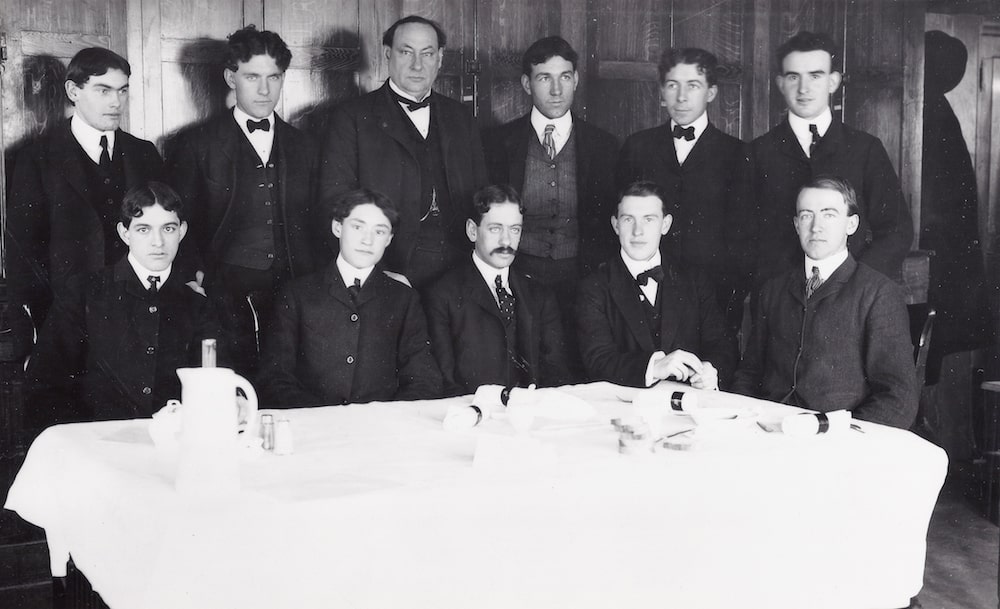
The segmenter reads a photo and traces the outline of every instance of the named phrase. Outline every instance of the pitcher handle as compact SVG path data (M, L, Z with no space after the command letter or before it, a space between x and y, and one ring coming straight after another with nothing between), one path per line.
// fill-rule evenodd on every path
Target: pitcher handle
M245 438L255 438L259 436L258 427L258 397L256 391L246 378L238 374L233 374L236 378L236 388L243 390L246 396L247 409L246 412L246 422L242 432Z

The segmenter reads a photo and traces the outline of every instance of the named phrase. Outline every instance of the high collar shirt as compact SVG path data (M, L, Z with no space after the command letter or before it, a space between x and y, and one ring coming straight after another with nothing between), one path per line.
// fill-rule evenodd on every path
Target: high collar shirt
M339 271L346 287L350 287L354 285L354 280L358 279L362 287L374 269L374 265L363 268L357 268L350 264L343 258L342 254L338 254L336 262Z
M808 125L815 124L820 137L824 137L832 122L832 114L828 106L820 116L810 120L803 119L791 112L788 113L789 124L805 155L809 158L812 139L812 134Z
M557 154L562 150L569 138L572 130L573 122L571 111L566 112L563 116L556 119L551 119L546 117L535 107L533 107L530 116L530 122L538 138L538 141L544 145L544 133L546 126L550 124L554 126L553 137L554 146Z
M822 260L814 260L805 255L804 260L804 266L805 276L807 280L812 276L812 267L817 267L822 281L825 281L846 261L849 253L846 248L840 252L833 254Z
M671 119L671 133L675 126L694 128L694 139L689 141L683 138L672 138L676 152L678 163L682 165L690 153L709 124L707 112L704 112L689 125L680 125Z
M233 114L236 121L244 135L249 141L260 159L262 163L267 163L270 158L276 125L275 124L275 113L273 112L268 116L261 119L256 119L243 111L238 106L234 106ZM257 129L252 133L250 133L247 125L248 120L258 121L259 120L268 120L270 126L267 131Z
M501 269L495 268L484 261L473 250L472 259L474 264L486 283L495 301L499 305L499 299L496 293L496 286L495 282L498 275L501 277L502 284L509 294L513 294L509 281L509 267L505 267Z
M107 136L108 142L108 152L110 157L113 157L115 141L115 131L101 131L93 127L87 123L78 115L74 114L71 120L71 131L74 137L81 146L87 155L95 164L99 164L102 151L100 140L102 136Z
M158 289L162 288L170 275L172 266L168 266L165 270L156 272L146 269L134 256L130 251L127 257L128 262L145 289L149 290L151 283L148 278L151 276L156 276L160 278L157 285Z
M401 102L399 104L403 111L423 138L427 138L429 131L430 116L431 110L430 106L426 106L417 110L411 111ZM392 91L404 98L416 102L422 102L434 92L430 90L427 95L422 99L417 99L397 86L390 78L388 82Z

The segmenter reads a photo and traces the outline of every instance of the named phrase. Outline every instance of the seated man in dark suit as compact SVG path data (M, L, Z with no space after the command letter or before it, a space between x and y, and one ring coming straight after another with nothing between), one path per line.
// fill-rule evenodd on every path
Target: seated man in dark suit
M393 237L399 214L387 196L363 188L343 194L333 207L332 232L340 241L340 254L325 270L290 281L281 291L271 322L264 334L259 381L261 401L271 407L291 407L354 403L371 401L435 398L441 394L441 376L430 349L424 313L415 290L385 273L379 264Z
M442 371L447 396L472 393L481 385L526 386L532 383L542 386L560 385L570 381L563 331L558 304L551 289L510 268L516 256L523 228L524 208L515 190L509 186L488 186L474 194L473 215L466 223L467 237L474 243L473 254L460 267L448 273L428 290L426 305L433 350Z
M603 264L581 284L577 305L577 323L582 356L589 378L644 388L666 378L689 382L696 388L717 389L729 381L736 358L735 343L728 334L711 284L697 272L690 272L667 260L661 262L660 241L670 228L672 219L660 188L652 182L636 182L623 190L611 223L621 245L620 254Z
M164 183L153 182L132 188L124 197L117 231L129 253L115 264L97 272L78 274L69 280L64 291L58 293L28 365L29 388L26 429L37 432L54 423L149 417L169 399L181 397L176 368L200 365L201 339L220 338L215 316L203 291L193 282L187 283L173 263L180 243L187 231L180 197Z
M809 181L800 189L793 223L804 253L804 265L766 281L760 294L749 344L734 381L733 391L824 412L849 408L857 418L903 428L911 426L918 406L918 385L913 364L907 312L901 288L884 275L855 260L848 250L848 236L854 234L860 225L859 208L853 188L844 179L820 176Z

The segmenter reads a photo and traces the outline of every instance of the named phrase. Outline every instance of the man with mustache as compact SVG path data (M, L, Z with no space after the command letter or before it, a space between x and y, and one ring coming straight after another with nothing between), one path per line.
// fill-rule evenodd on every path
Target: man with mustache
M65 92L74 109L72 118L60 123L18 154L15 162L8 205L7 234L8 257L7 276L14 291L15 303L29 306L36 328L40 328L54 296L73 274L98 270L119 260L128 251L114 230L123 196L131 188L162 176L162 160L152 143L135 137L119 128L128 102L130 65L126 59L108 49L93 47L79 51L71 60L66 72Z
M777 54L779 72L776 83L788 108L787 119L751 144L758 222L755 233L758 239L755 285L759 287L770 277L795 267L800 260L801 250L793 232L787 229L787 219L794 215L799 188L816 175L833 175L846 179L856 190L861 220L858 230L849 240L848 248L855 258L896 281L901 281L902 263L912 243L912 222L896 173L880 140L876 137L842 123L831 114L830 98L840 85L842 76L835 68L836 52L833 41L825 34L802 31L779 47Z
M523 231L524 206L513 187L490 185L474 194L472 215L466 222L466 234L474 245L472 255L457 268L446 274L427 291L426 308L433 351L443 374L446 396L473 393L480 385L525 386L532 383L542 386L555 386L570 382L564 336L559 308L552 290L512 268Z

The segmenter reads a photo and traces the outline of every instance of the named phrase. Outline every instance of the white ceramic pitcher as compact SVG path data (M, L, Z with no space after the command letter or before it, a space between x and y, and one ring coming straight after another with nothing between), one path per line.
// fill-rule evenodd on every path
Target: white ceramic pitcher
M239 449L258 441L258 400L256 392L248 380L227 367L178 368L177 373L181 381L181 426L176 484L178 491L187 494L222 494L239 490ZM242 422L236 396L237 387L246 394L246 418Z

